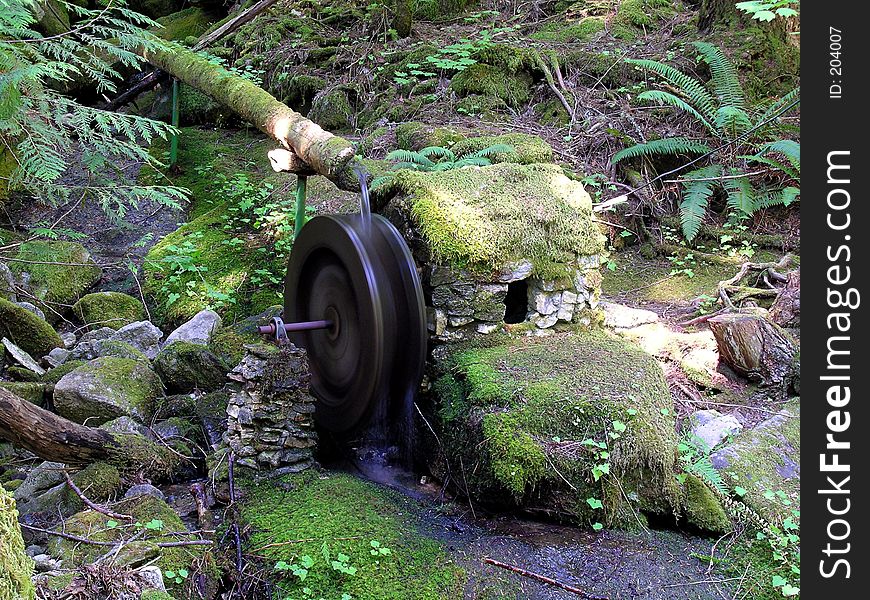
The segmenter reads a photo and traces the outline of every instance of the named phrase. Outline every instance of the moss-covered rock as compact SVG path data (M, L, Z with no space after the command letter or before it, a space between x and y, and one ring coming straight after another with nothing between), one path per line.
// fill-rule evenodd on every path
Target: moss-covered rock
M451 80L450 89L462 97L472 94L476 94L498 98L510 106L517 108L526 104L531 96L532 76L523 70L513 74L506 73L502 68L482 63L477 63L460 72Z
M154 361L155 368L170 392L188 392L197 389L207 391L212 391L222 386L226 380L226 374L230 367L224 363L206 347L202 345L182 341L178 341L164 348L157 356Z
M645 31L656 28L660 22L672 16L675 12L674 3L670 0L621 0L617 12L611 23L611 32L614 37L628 41L634 40Z
M686 522L705 531L720 534L731 530L732 524L720 501L710 488L694 475L687 474L683 486L685 497L684 511Z
M641 512L671 515L683 504L675 475L676 466L673 403L660 366L653 358L636 347L604 332L558 333L546 344L527 338L492 347L460 350L440 365L445 374L435 383L438 396L436 415L444 451L433 466L436 473L458 472L460 456L467 481L463 486L478 501L513 504L589 524L596 522L629 527L636 526Z
M301 113L307 115L311 109L315 97L327 87L327 83L323 78L305 74L299 74L291 77L287 82L282 101L289 106Z
M13 496L0 486L0 598L12 600L33 600L35 596L35 591L31 578L33 572L34 564L25 551L25 547L18 522L18 513Z
M588 17L577 21L561 22L563 21L550 22L536 32L529 36L531 39L554 42L567 43L578 42L587 40L595 34L605 29L605 19L600 17Z
M89 253L81 244L74 242L34 240L22 243L18 248L17 259L10 264L10 268L19 275L25 271L29 276L29 285L39 307L43 309L50 320L58 312L62 312L77 301L83 293L100 280L103 270L94 262Z
M199 37L208 30L213 21L212 17L202 8L194 6L161 17L156 20L162 27L155 30L155 34L162 39L176 41L182 41L189 37Z
M139 600L174 600L174 598L166 592L161 590L151 589L143 591L140 595Z
M171 507L161 500L150 495L141 495L124 499L111 505L111 509L116 512L133 516L135 522L146 524L155 520L163 522L159 529L141 528L138 538L149 545L146 551L156 548L159 556L156 563L163 572L170 570L189 569L192 563L204 554L203 546L192 546L160 548L153 544L178 541L178 536L166 535L171 532L185 531L185 525ZM107 542L128 538L133 533L127 527L108 527L106 516L95 511L87 510L73 515L65 523L65 531L74 535L85 536L96 541ZM48 550L51 555L62 558L65 568L71 568L89 564L106 551L106 547L82 544L61 538L51 538L48 544ZM166 580L168 591L181 593L184 584L177 584Z
M103 341L99 346L98 357L112 357L129 359L141 361L148 363L149 359L145 353L129 343L117 340L108 339Z
M47 384L56 384L65 375L70 372L87 363L85 360L69 360L58 366L49 370L42 376L41 381Z
M567 178L559 167L552 165L534 165L499 164L491 166L459 169L440 172L399 171L388 185L402 195L396 201L411 216L436 258L476 270L491 272L512 261L530 260L539 276L553 279L565 274L566 265L578 255L588 256L601 253L603 239L591 217L591 199L582 185Z
M400 149L418 151L424 148L435 146L449 148L466 138L468 134L453 127L441 127L428 125L420 122L406 122L398 125L395 130L396 140L396 147Z
M45 405L46 384L37 382L12 382L0 381L0 388L3 388L21 398L41 407Z
M354 112L350 104L347 93L341 89L332 89L318 94L313 98L308 117L323 128L330 131L341 131L349 129L353 122Z
M105 291L85 295L74 304L72 309L75 316L91 329L102 327L109 327L116 329L133 322L144 320L146 316L144 306L140 300L129 295L117 292Z
M492 121L497 121L510 118L509 108L506 102L496 97L477 94L471 94L462 98L456 103L455 108L456 112L473 117L478 117L485 120Z
M36 382L40 380L40 375L30 369L18 366L12 366L7 368L6 373L13 381L20 382Z
M51 518L58 514L67 516L86 508L80 497L70 489L64 476L64 465L52 462L44 462L37 466L27 477L15 492L15 497L22 514L47 516ZM85 492L88 498L96 502L103 502L117 493L121 486L121 475L115 467L103 462L96 462L70 476L77 487Z
M284 478L277 484L273 481L247 487L240 508L242 517L250 526L249 548L261 548L269 564L298 562L307 556L314 559L303 585L312 589L314 597L337 598L347 594L358 600L431 600L462 597L466 575L453 561L441 543L418 533L420 527L409 508L408 499L387 489L342 473L319 474L309 471L304 474ZM303 584L299 580L276 571L273 576L282 595L300 596ZM357 570L353 577L341 577L323 555L327 552L333 560L341 553L348 557L347 563ZM388 548L385 554L371 553L376 548ZM288 540L306 540L290 545L280 543Z
M736 436L733 443L717 450L711 456L712 464L722 472L724 481L732 486L739 486L746 490L742 500L771 522L781 525L784 520L790 517L797 523L800 518L793 512L800 509L800 402L797 398L784 405L778 414L762 422L754 428L745 430Z
M0 338L7 338L20 348L32 356L41 357L48 354L52 349L64 347L63 341L50 324L24 308L6 300L0 298Z
M539 136L520 133L510 133L500 135L471 137L457 142L453 149L457 156L462 156L476 152L497 144L504 144L514 148L512 152L494 154L490 159L493 163L510 162L523 164L544 163L550 163L554 161L553 148Z
M57 412L63 416L78 423L86 422L90 425L98 425L120 416L129 416L143 422L153 413L155 400L162 394L162 382L146 362L127 358L101 357L90 362L65 375L54 387L54 402Z

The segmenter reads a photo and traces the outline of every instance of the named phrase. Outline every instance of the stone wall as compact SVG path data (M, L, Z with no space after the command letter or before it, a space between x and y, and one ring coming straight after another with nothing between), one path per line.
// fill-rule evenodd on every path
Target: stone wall
M436 264L428 267L428 277L423 277L427 294L431 301L427 307L428 328L438 341L465 339L474 333L487 334L500 330L504 326L508 302L509 285L525 281L525 316L520 319L529 325L531 331L541 331L549 329L560 323L582 323L587 325L592 322L591 309L596 309L599 303L601 275L598 269L599 256L579 257L568 266L574 276L557 279L542 279L533 275L531 262L523 261L507 264L496 274L488 278L444 264Z
M314 465L312 454L317 442L313 419L315 401L309 392L310 375L305 351L290 344L280 348L263 345L246 345L247 354L228 376L241 387L230 395L227 410L227 430L224 441L238 456L237 464L259 470L269 470L275 474L298 472Z

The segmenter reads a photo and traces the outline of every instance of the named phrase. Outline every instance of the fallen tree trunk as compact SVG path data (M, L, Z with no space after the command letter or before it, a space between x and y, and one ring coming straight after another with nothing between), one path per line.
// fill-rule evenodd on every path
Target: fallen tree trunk
M286 148L292 151L314 171L331 179L342 187L352 186L353 178L348 176L348 164L354 157L355 151L349 142L324 130L320 126L291 109L254 83L210 62L205 58L177 44L171 44L167 50L153 50L141 49L140 54L145 60L220 102L275 139Z
M753 381L757 381L764 385L787 385L793 373L795 357L797 350L793 340L776 325L766 318L757 314L732 312L711 317L708 322L716 341L721 359L738 373Z
M140 473L150 479L167 479L183 459L177 452L139 435L131 434L116 434L100 429L77 424L24 400L0 387L0 437L35 454L44 460L64 463L73 466L83 466L98 461L104 461L116 467L124 474Z

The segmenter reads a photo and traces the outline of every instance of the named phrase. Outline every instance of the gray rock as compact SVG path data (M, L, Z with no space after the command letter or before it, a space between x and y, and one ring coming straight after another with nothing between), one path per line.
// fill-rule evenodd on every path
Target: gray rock
M730 415L725 415L715 410L698 410L689 417L689 424L693 438L703 445L708 452L713 449L729 436L739 433L743 428L742 424L734 417Z
M151 415L155 401L162 393L162 384L158 376L146 363L130 359L110 357L102 357L80 367L65 375L56 385L54 391L55 410L61 415L76 422L99 425L121 416L129 416L143 422Z
M44 312L32 303L21 301L23 302L16 302L17 305L32 313L42 319L45 320L46 317Z
M657 314L648 310L632 308L621 304L606 302L602 302L601 306L605 314L605 326L616 329L628 329L651 323L657 322L659 318ZM592 305L592 298L590 298L590 305Z
M747 490L743 498L744 502L773 522L781 522L785 517L793 516L793 509L800 510L800 400L796 399L785 404L780 412L751 429L745 430L735 437L734 442L715 451L710 457L714 467L723 472L724 480ZM784 499L790 500L790 504L785 504Z
M476 328L477 332L481 334L487 335L499 329L501 325L498 323L479 323Z
M173 343L180 341L184 341L196 344L207 345L210 341L213 335L222 325L221 317L215 312L211 310L203 310L198 313L191 319L172 332L166 339L164 346L168 346Z
M162 491L150 484L140 484L132 486L125 494L123 498L127 498L145 495L152 496L162 501L166 501L166 498Z
M534 310L542 315L548 316L558 312L561 303L562 293L560 292L555 293L537 290L530 290L531 301L531 305Z
M148 437L150 432L145 426L126 416L122 416L102 424L99 428L111 433L122 434L136 434Z
M521 261L509 263L503 266L498 275L497 281L505 283L522 280L528 278L531 274L533 270L533 264L527 260L523 260Z
M2 344L5 348L6 352L8 352L16 362L25 368L39 375L44 375L46 371L26 352L4 337L2 340Z
M149 360L155 358L159 351L160 341L163 335L162 331L151 323L147 321L137 321L119 329L111 335L110 340L124 342L132 346L143 353Z
M54 348L43 360L53 368L62 364L68 360L72 352L64 348Z
M99 357L99 354L102 343L117 332L113 329L108 327L104 327L85 333L81 337L72 349L69 358L71 360L92 360Z
M75 334L70 332L59 334L62 340L66 349L70 349L76 344L77 338Z
M26 547L26 554L32 558L37 555L45 553L45 549L41 546L33 544Z
M449 325L452 327L460 327L468 324L473 322L475 318L468 316L451 316L448 321Z
M545 329L554 326L558 320L557 312L549 315L543 316L535 321L536 326L542 329Z
M0 297L13 303L17 301L15 281L15 278L10 268L4 263L0 262Z
M160 568L154 564L149 566L141 567L136 572L142 584L142 589L151 589L163 592L166 591L163 574Z
M52 558L49 554L40 554L32 557L35 564L35 571L42 573L56 570L61 568L61 562Z

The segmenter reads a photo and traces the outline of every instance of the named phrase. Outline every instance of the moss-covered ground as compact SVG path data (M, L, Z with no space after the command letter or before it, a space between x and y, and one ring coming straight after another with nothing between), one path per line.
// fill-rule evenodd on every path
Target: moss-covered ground
M441 543L418 532L419 524L407 498L347 474L309 472L305 474L247 485L240 515L250 528L245 550L260 557L286 597L305 597L304 587L311 590L311 597L341 598L344 593L357 600L430 600L461 597L466 576ZM290 565L307 569L304 576L294 575Z

